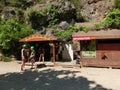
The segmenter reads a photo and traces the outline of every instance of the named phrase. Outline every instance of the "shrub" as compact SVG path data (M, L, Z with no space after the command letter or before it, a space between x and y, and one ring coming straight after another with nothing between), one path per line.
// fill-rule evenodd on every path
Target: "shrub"
M84 26L80 26L79 29L87 33L89 31L88 27Z
M101 25L107 28L109 27L114 28L118 28L119 25L120 27L120 10L118 9L113 9L112 11L108 13L108 14L102 22L101 20Z
M47 8L46 7L47 14L48 12L50 17L49 18L48 27L52 27L54 25L59 21L58 16L59 11L58 8L53 5L49 4Z
M1 61L8 62L12 61L12 59L6 56L1 55L0 58Z
M30 21L32 19L30 18L34 16L35 17L40 17L45 16L45 12L41 10L36 10L32 8L30 8L30 10L29 8L25 14L26 20Z
M100 24L94 24L94 29L96 30L100 30Z
M62 39L66 39L71 37L73 32L77 32L79 28L76 26L70 26L67 30L63 31L59 31L55 33L55 35Z
M0 28L1 26L0 31L0 47L4 53L5 51L6 54L10 54L15 53L16 55L16 51L19 47L19 42L18 44L19 39L29 35L35 32L35 30L34 30L29 26L25 23L22 22L22 23L14 19L9 19L7 20L2 20L0 24Z

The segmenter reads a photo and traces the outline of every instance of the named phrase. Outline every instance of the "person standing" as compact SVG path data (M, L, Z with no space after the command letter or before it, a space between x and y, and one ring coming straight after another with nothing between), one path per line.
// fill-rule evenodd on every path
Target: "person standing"
M28 49L26 44L25 43L22 47L21 52L21 58L22 60L21 69L22 71L25 66L25 62L28 60L29 56L29 49Z
M55 48L55 60L58 61L59 59L59 45L60 44L56 43Z
M80 67L82 67L81 57L79 52L76 52L76 64L80 64Z
M35 67L35 58L36 52L35 54L34 46L31 46L30 50L31 48L31 51L29 59L31 62L32 64L31 67L32 70L34 65Z
M40 51L39 61L41 61L41 58L44 63L44 57L45 51L43 47L40 47L39 53Z

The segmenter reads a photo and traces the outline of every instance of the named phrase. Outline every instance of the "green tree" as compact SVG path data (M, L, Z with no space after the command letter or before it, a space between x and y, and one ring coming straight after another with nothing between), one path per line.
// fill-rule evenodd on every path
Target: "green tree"
M73 32L77 32L79 29L79 27L75 26L69 26L71 27L67 28L67 30L63 31L57 31L55 34L56 36L69 42L71 41L72 34Z
M7 20L1 20L0 23L0 48L6 53L7 51L7 54L11 54L15 52L16 52L16 51L19 47L19 42L18 44L19 39L24 37L28 35L33 33L34 31L31 27L24 23L22 23L14 19L9 19Z

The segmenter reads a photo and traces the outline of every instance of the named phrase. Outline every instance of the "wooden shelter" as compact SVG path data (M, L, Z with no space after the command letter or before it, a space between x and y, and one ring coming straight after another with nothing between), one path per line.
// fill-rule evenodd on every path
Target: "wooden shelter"
M39 44L38 42L42 42L49 43L52 47L52 52L53 60L51 61L55 62L55 43L59 41L60 41L57 37L53 36L48 36L37 33L30 35L19 40L19 42L23 43L21 42L26 43L33 43L37 42Z
M83 65L86 66L91 66L108 67L119 67L120 69L120 57L119 59L120 53L120 30L114 29L110 29L112 30L107 30L93 31L89 31L86 33L82 31L76 32L78 33L73 33L72 39L74 40L72 41L78 41L80 44L80 52L82 59Z

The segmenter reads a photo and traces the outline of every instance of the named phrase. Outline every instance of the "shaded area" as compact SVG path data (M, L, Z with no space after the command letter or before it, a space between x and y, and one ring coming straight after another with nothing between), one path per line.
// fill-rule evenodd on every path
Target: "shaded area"
M16 73L8 73L1 75L0 76L0 90L111 90L113 89L109 89L105 88L102 86L93 81L90 81L86 78L82 76L76 76L76 73L82 73L79 71L75 71L63 70L59 71L51 69L44 69L46 70L38 71L32 71L28 70L24 72ZM91 87L91 85L94 85L94 87Z

